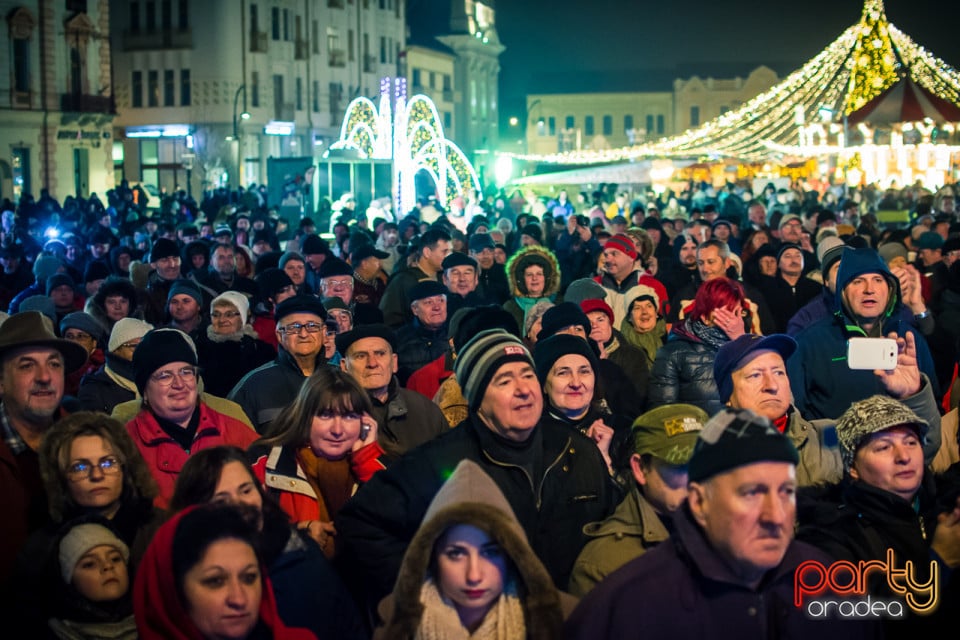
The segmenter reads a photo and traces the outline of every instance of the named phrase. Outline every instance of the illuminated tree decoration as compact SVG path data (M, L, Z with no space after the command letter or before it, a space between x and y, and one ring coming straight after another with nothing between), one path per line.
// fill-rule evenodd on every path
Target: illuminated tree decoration
M348 105L339 140L330 146L330 150L349 149L359 152L363 158L392 159L396 210L401 215L417 206L414 176L418 171L426 170L438 187L440 205L444 206L458 196L467 196L480 191L480 182L475 170L459 147L445 137L440 118L434 103L427 96L415 95L407 101L406 82L402 77L393 79L393 95L391 100L391 78L383 78L380 87L380 106L378 110L369 98L357 98Z
M853 113L899 80L898 70L900 66L888 33L888 24L881 0L867 0L864 6L861 22L856 28L859 32L851 58L852 67L844 110L845 114Z

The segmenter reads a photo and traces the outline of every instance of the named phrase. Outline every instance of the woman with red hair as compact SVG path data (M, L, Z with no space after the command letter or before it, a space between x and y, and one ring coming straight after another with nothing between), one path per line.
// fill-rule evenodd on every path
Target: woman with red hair
M723 408L713 375L714 360L720 346L744 334L746 325L745 318L749 317L749 307L741 283L722 277L704 282L700 287L693 302L684 312L684 320L673 327L664 346L659 349L651 373L649 392L649 409L665 404L686 403L700 407L711 416Z

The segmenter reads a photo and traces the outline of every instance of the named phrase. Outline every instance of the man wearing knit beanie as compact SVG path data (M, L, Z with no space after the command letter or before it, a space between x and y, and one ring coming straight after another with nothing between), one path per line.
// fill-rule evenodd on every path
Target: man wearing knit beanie
M170 319L169 327L181 330L196 339L201 335L205 325L204 316L204 297L199 287L193 280L185 279L177 279L171 284L168 294L167 307Z
M635 289L641 285L653 288L661 301L666 301L668 297L665 287L658 279L646 272L644 266L639 261L639 254L635 243L629 236L622 234L615 234L607 240L603 248L603 274L594 278L607 292L605 300L614 312L614 326L619 327L628 312L628 304L636 294ZM657 311L663 312L664 308Z
M174 241L167 238L161 237L155 243L150 252L149 263L153 270L149 275L146 288L144 315L145 320L155 325L161 325L165 320L167 303L170 289L175 281L181 277L181 257L179 248Z
M688 465L689 481L686 503L674 513L670 539L620 569L615 580L604 580L582 599L566 623L565 637L573 639L635 637L636 620L645 621L644 634L653 637L696 637L699 630L722 625L724 637L745 637L755 630L757 621L776 619L779 633L797 637L822 637L830 628L797 607L781 605L794 597L794 571L808 559L830 564L827 555L794 539L797 453L790 441L775 429L769 421L748 411L726 409L711 418L701 430ZM730 607L747 606L751 607L749 616L730 616ZM676 594L697 594L697 606L692 608ZM829 637L848 637L860 634L856 625Z
M464 458L477 463L500 487L515 513L524 514L520 519L528 540L559 588L565 589L573 562L586 540L581 528L588 522L607 517L617 497L598 449L589 439L558 424L540 421L544 400L531 355L519 338L499 329L482 331L462 347L455 362L455 372L471 411L468 419L448 433L407 453L402 461L375 475L342 509L337 523L338 538L344 541L343 553L373 603L392 590L404 551L432 499L451 470ZM360 536L361 531L377 534Z

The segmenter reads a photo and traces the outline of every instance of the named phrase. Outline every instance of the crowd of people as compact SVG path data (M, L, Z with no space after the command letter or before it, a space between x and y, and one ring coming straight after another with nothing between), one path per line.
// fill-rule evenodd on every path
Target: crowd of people
M105 195L57 201L47 193L0 205L0 433L0 602L16 638L387 638L434 639L907 637L960 622L960 428L960 223L955 185L884 192L797 183L790 189L692 185L685 192L627 192L612 184L577 198L493 195L444 209L432 199L399 217L380 205L363 213L350 193L325 210L324 220L286 220L269 207L263 187L208 193L199 204L181 191L150 208L146 192L123 185ZM934 605L886 615L818 617L797 595L825 591L800 579L805 568L836 563L909 563L917 585L935 584ZM904 594L878 570L858 593L893 603ZM849 347L890 350L887 367L860 366ZM878 211L909 210L909 222L883 225Z

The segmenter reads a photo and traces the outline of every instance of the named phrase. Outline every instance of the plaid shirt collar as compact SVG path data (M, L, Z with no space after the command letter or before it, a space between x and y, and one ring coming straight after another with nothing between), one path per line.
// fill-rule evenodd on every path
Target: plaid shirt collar
M2 435L3 441L7 445L14 456L21 454L27 451L29 447L10 423L4 405L0 401L0 435Z

